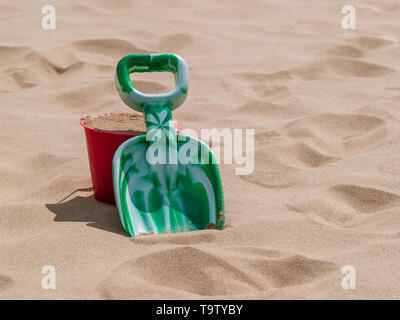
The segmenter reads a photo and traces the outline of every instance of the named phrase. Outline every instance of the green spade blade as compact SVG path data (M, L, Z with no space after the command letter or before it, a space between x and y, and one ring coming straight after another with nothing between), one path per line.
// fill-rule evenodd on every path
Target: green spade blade
M208 146L195 138L178 134L178 154L186 158L189 147L194 155L187 157L187 165L178 161L176 184L174 189L164 187L158 177L154 177L154 170L145 157L149 146L145 135L132 138L121 145L115 154L113 162L113 177L115 197L121 223L128 234L132 236L149 233L172 233L199 230L209 228L222 228L224 223L224 204L221 181L218 168L215 163L215 158Z
M171 111L180 106L186 98L188 87L188 68L186 63L181 57L171 54L149 54L147 55L129 55L120 60L117 67L116 84L121 98L130 107L145 114L147 134L130 139L121 145L115 153L113 161L113 180L115 197L121 223L130 236L149 233L171 233L211 228L222 229L224 222L224 204L221 181L215 157L207 145L192 137L176 134L173 128ZM175 89L169 93L160 95L144 94L135 89L130 80L129 73L134 72L154 72L166 71L174 73L176 85Z

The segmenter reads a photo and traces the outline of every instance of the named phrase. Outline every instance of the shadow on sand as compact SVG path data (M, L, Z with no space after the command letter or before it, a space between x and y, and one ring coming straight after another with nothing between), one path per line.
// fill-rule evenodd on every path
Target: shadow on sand
M88 226L119 234L127 236L126 235L120 223L116 206L103 203L95 200L93 195L87 196L76 196L70 200L66 200L78 191L91 191L93 188L85 188L83 189L78 189L62 199L57 203L50 204L52 203L45 204L47 208L56 215L53 221L62 222L87 222Z

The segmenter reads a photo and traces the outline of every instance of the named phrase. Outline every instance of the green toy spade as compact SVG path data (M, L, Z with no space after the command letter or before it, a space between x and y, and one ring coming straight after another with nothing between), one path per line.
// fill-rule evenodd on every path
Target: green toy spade
M199 140L189 136L174 133L171 111L179 107L185 100L188 89L188 68L186 63L181 57L171 54L142 54L126 56L119 61L116 73L116 84L120 97L130 108L144 113L148 134L129 139L118 148L113 158L113 180L115 197L121 223L127 233L131 236L152 233L172 233L212 228L222 229L224 222L224 203L221 180L215 157L209 147ZM129 74L133 72L164 72L172 72L175 76L176 88L167 94L144 94L135 89L130 80Z

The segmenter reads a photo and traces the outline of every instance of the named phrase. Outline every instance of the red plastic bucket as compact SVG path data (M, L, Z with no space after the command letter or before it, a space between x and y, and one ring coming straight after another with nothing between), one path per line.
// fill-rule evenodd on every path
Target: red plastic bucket
M115 204L112 174L112 161L115 152L120 145L127 140L141 134L134 134L106 131L99 130L86 126L84 117L80 121L81 126L84 127L90 168L95 200L111 204ZM181 128L178 123L174 122L175 128L178 133ZM122 115L124 114L107 114L107 116L115 116ZM92 117L99 117L97 116L89 116Z

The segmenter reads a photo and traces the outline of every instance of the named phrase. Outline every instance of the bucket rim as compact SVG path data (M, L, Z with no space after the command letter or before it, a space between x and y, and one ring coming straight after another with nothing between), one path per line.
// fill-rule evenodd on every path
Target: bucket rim
M104 130L102 130L90 127L89 126L85 124L85 120L87 117L94 118L105 116L112 116L129 115L133 115L129 113L108 113L110 114L93 115L89 115L84 117L80 119L80 125L86 130L95 132L109 135L126 136L135 136L143 134L146 134L146 131L142 131L144 132L140 134L130 133L116 132ZM144 118L144 116L140 114L137 114L137 116Z

